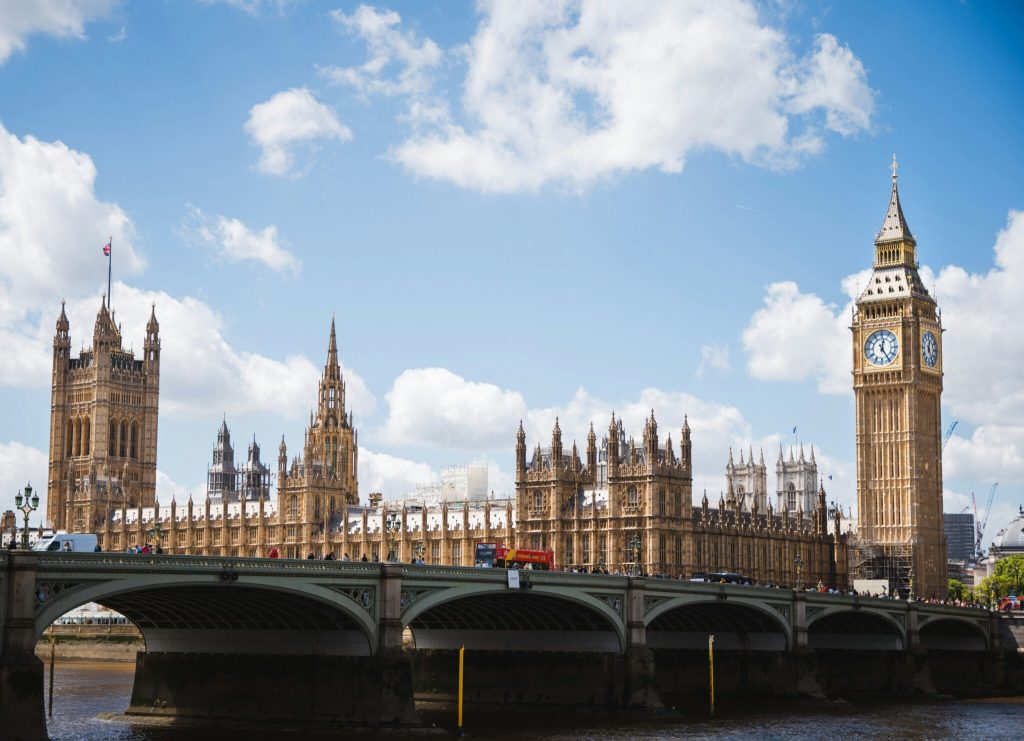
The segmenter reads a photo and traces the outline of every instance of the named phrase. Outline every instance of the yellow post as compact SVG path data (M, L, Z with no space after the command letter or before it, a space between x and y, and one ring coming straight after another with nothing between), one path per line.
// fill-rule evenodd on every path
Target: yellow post
M708 646L709 666L709 680L710 702L710 714L713 718L715 711L714 677L714 663L713 654L714 634L709 634Z
M461 736L463 724L463 691L464 669L464 655L465 649L463 644L459 651L459 663L458 686L458 731Z
M52 632L49 637L50 641L51 651L49 673L49 703L48 714L52 719L53 701L54 668L55 658L55 637Z

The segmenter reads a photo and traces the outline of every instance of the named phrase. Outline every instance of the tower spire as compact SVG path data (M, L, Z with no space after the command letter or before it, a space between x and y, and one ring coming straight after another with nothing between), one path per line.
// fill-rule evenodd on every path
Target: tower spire
M894 153L891 165L892 179L892 184L890 202L883 224L876 238L876 244L906 241L912 244L917 244L907 223L901 207L897 182L897 174L898 164Z
M335 327L335 319L332 314L327 362L327 367L333 367L338 365L336 332Z

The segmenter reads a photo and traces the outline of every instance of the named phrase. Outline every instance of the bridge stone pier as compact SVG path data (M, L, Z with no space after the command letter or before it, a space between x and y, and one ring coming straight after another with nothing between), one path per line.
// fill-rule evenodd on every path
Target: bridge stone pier
M139 655L129 714L291 727L406 726L417 723L415 700L455 694L457 648L466 646L466 700L468 705L579 705L647 709L707 694L707 635L715 634L716 693L725 696L909 695L934 692L981 693L1018 685L1017 633L1002 628L1004 617L982 611L775 589L572 573L522 571L518 588L510 587L506 570L327 561L112 554L59 554L0 551L0 726L9 738L46 738L42 666L34 654L35 643L49 624L69 610L92 600L124 613L141 629L147 649ZM406 629L413 643L402 646Z

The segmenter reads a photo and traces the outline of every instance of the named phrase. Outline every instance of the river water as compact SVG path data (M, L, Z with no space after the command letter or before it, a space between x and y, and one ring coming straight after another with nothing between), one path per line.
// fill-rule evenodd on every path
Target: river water
M789 703L759 706L720 704L715 719L709 719L705 709L680 713L668 711L658 717L628 718L586 713L548 716L465 713L465 729L471 737L494 739L628 740L693 739L844 739L1019 739L1024 737L1024 696L994 700L956 701L902 704ZM205 738L255 740L305 738L304 734L287 735L223 729L172 729L136 724L118 716L128 706L133 678L134 664L58 662L55 673L53 717L49 721L50 736L57 741L194 741ZM390 739L407 737L431 738L448 736L441 729L452 730L455 720L450 710L431 710L421 714L437 728L436 733L396 731L378 736ZM377 734L358 738L376 738Z

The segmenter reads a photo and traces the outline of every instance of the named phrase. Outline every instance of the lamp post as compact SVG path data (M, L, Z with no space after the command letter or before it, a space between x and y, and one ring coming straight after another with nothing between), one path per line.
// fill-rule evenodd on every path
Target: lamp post
M630 539L628 547L631 561L630 570L630 575L634 576L638 575L638 570L641 551L641 540L638 533L634 533Z
M802 584L801 579L803 560L800 553L797 553L794 558L794 562L796 573L796 581L794 589L798 591L801 589Z
M426 550L424 543L421 541L417 541L413 548L413 553L417 563L424 563L424 558Z
M393 511L389 511L386 516L385 521L385 527L388 543L388 556L387 560L392 562L396 560L396 552L395 543L396 537L401 525L398 513Z
M20 490L16 495L15 500L16 508L22 512L24 521L22 533L22 549L28 549L29 515L34 511L38 509L39 501L38 495L33 492L31 485L28 482L24 488L24 496Z
M162 539L167 531L164 529L159 521L155 521L153 525L147 531L147 535L156 541L156 549L162 553L161 545Z

